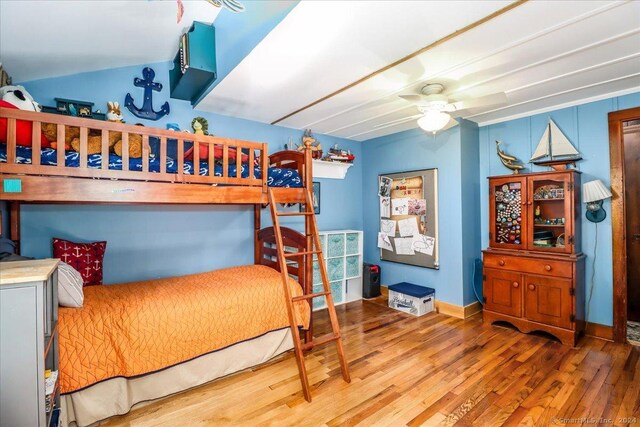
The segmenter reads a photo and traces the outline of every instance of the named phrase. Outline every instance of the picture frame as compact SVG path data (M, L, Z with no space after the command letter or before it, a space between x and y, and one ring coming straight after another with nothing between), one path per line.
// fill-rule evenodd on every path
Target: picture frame
M313 182L312 187L312 192L314 212L317 215L321 214L320 213L320 202L321 198L320 197L321 191L320 182ZM304 204L300 204L299 207L299 211L304 213L305 209Z

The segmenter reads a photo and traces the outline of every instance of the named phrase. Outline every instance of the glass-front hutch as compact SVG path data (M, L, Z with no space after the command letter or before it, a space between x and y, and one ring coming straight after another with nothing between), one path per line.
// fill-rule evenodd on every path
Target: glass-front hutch
M486 322L503 321L510 322L523 332L542 330L556 336L565 344L575 345L584 328L584 265L585 257L581 252L580 223L580 172L573 170L558 171L493 177L489 177L489 248L483 251L483 317Z

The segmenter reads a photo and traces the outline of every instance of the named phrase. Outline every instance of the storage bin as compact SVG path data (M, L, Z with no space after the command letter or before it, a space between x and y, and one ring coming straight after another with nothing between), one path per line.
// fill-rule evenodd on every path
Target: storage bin
M347 233L346 236L346 254L349 255L354 255L359 254L359 234L357 233Z
M360 256L357 255L353 256L346 256L346 278L352 278L360 276L360 267L361 263L360 260Z
M335 281L344 279L344 258L335 258L327 260L327 266L329 281Z
M327 257L336 257L343 256L345 247L344 238L344 234L332 234L328 235L327 248Z
M313 264L313 283L314 285L318 284L322 284L322 280L320 266L318 261L314 261Z
M324 296L321 297L313 298L313 310L318 309L326 306L326 301ZM314 285L312 289L313 289L313 293L316 293L323 292L323 286L324 285L320 284L318 285Z
M397 310L417 316L421 316L435 310L435 290L431 288L420 286L405 282L389 286L389 297L388 306Z
M342 303L343 301L343 297L344 281L339 281L337 282L331 282L330 284L333 298L334 304Z

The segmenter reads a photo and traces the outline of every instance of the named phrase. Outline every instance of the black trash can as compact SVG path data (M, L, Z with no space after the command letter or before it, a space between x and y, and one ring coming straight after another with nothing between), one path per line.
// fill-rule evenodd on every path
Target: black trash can
M380 266L364 263L363 266L363 298L374 298L381 295L380 288Z

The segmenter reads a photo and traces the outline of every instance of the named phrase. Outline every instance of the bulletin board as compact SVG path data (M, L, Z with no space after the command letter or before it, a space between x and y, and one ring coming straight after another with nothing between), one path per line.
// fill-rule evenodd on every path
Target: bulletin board
M438 203L438 170L434 168L414 171L382 174L378 176L378 187L380 222L378 237L378 246L381 252L381 260L389 261L435 269L439 269Z

